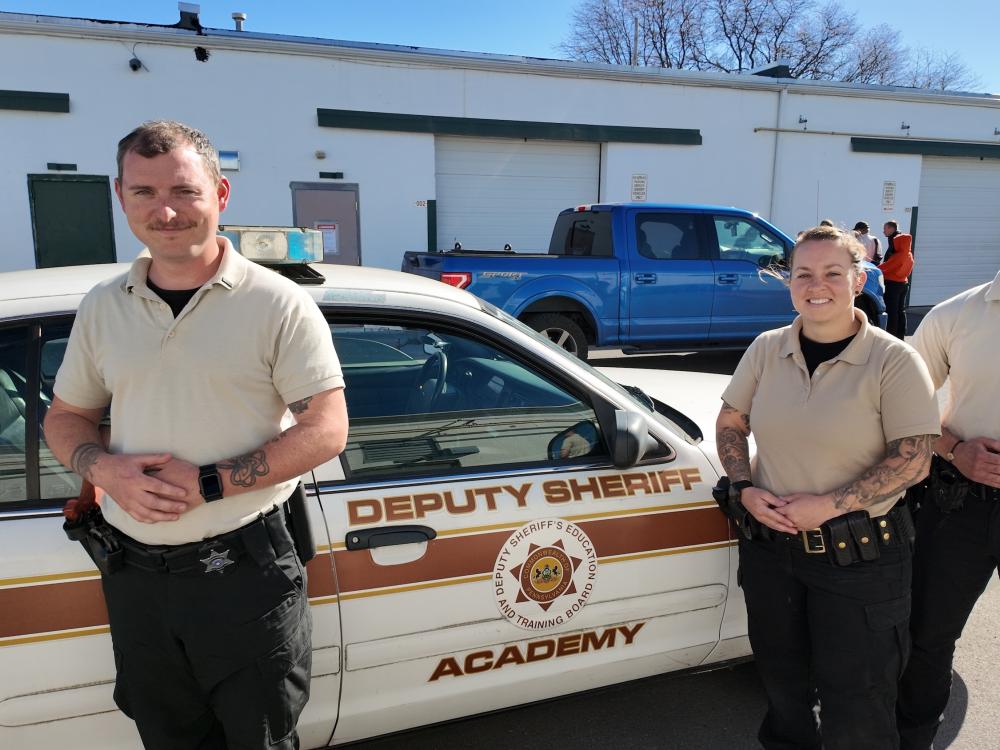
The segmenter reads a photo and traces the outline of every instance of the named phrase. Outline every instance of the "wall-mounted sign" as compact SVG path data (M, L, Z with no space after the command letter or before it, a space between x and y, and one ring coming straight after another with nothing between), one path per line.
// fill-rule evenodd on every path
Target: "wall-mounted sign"
M314 228L322 232L324 256L339 255L338 242L338 223L330 221L318 221L314 223Z
M886 212L890 212L895 210L896 200L896 181L883 181L882 202L882 210Z
M631 179L631 201L642 202L647 201L647 190L648 178L647 174L632 174Z

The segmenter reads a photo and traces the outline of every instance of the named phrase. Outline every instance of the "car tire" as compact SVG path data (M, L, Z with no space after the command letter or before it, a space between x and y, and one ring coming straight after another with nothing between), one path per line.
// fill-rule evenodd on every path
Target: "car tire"
M863 311L866 315L870 324L879 328L878 316L874 304L871 299L862 294L855 297L855 307Z
M544 313L528 316L523 320L531 328L545 336L554 343L580 359L586 362L588 351L588 341L581 327L571 318L563 314L555 313Z

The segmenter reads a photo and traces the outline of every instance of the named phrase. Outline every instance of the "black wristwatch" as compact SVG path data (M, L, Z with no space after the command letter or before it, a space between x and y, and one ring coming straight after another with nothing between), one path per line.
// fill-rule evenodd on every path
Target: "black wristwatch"
M200 466L199 471L198 481L200 492L206 503L212 502L223 498L223 485L221 477L218 471L217 464L211 462L211 464Z

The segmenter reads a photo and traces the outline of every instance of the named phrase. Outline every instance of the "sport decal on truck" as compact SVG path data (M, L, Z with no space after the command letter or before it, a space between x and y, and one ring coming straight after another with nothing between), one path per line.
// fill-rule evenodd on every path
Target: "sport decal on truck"
M583 609L592 594L598 571L597 555L593 542L579 526L562 519L543 519L526 524L509 536L503 545L494 565L493 590L501 614L514 625L529 630L540 630L562 625Z
M524 272L498 271L487 271L478 274L479 277L484 279L501 278L515 280L520 280L525 276Z
M432 682L448 676L459 677L502 668L509 665L518 665L594 651L628 646L632 644L645 622L639 622L631 626L623 625L531 641L521 646L517 644L503 646L498 654L496 648L468 653L461 661L452 657L446 657L439 662L428 680Z

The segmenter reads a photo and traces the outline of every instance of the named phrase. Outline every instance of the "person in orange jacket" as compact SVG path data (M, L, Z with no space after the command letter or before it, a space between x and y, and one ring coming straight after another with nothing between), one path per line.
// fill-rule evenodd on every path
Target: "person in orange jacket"
M912 235L899 232L897 221L891 220L884 224L883 232L887 239L887 248L883 261L879 266L885 278L885 301L887 312L887 331L902 340L906 338L906 318L905 305L906 295L909 285L909 278L914 266L914 257L912 251Z

